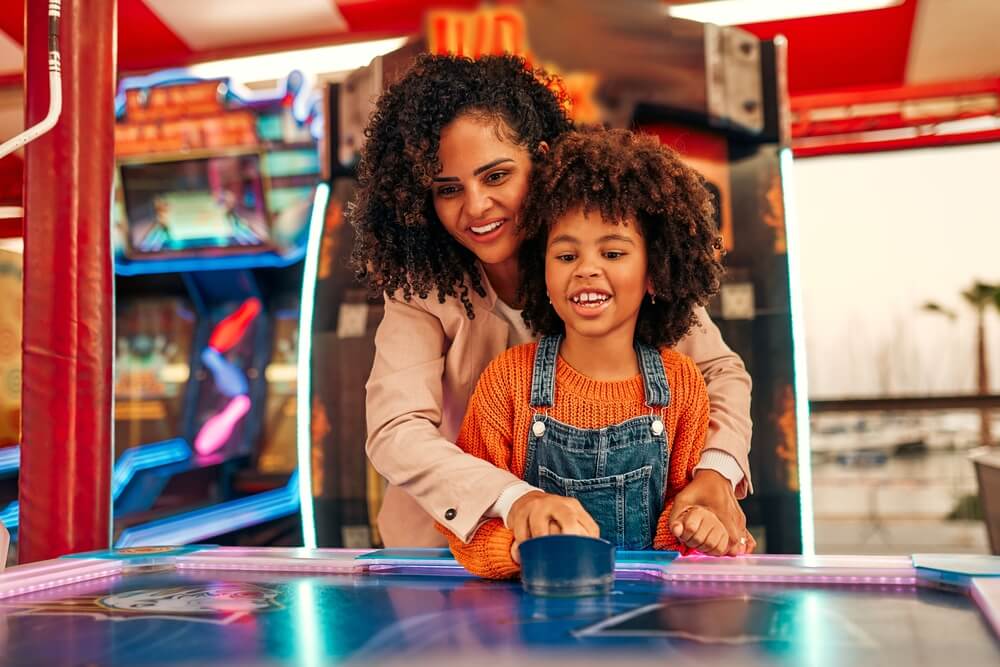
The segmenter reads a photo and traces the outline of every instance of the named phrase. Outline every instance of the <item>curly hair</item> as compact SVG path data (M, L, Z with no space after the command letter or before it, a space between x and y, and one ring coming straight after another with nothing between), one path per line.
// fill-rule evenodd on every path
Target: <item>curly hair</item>
M565 111L567 97L558 80L541 70L530 71L522 58L511 56L489 56L474 60L460 56L420 55L409 70L381 96L365 130L366 139L358 169L359 191L348 213L356 234L350 263L358 278L367 284L373 295L401 293L408 302L414 294L425 300L434 288L441 303L448 296L460 298L470 319L475 318L468 289L486 296L475 255L452 238L437 218L431 196L432 180L442 169L438 153L441 130L461 115L470 114L496 120L498 132L538 157L540 142L551 142L573 127Z
M647 248L648 274L657 298L655 304L644 299L640 309L635 336L640 342L657 347L675 345L697 322L693 307L704 304L719 290L722 268L717 256L722 244L715 226L711 199L698 173L684 164L673 150L660 145L654 137L628 131L591 128L566 133L536 167L521 217L524 236L519 256L521 279L520 297L524 300L523 318L534 331L545 335L563 333L566 327L547 299L545 280L545 257L549 231L561 217L581 208L586 214L596 210L606 222L636 221Z

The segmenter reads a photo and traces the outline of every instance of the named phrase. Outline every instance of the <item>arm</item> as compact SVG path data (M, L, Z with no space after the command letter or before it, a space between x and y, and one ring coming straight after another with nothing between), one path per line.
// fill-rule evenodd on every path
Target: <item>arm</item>
M371 375L367 384L366 411L368 433L366 451L375 469L391 483L405 490L430 516L465 540L469 538L487 511L506 487L518 481L517 477L461 450L440 433L444 396L442 380L449 343L437 316L416 304L386 298L384 316L375 337L376 354ZM450 521L444 514L450 509L456 510Z
M745 497L752 489L748 458L751 432L750 405L751 381L740 358L723 341L719 330L709 317L704 308L697 308L696 314L700 324L675 346L678 351L692 358L697 365L707 383L710 405L706 465L699 466L699 470L708 469L716 470L725 476L732 475L735 470L731 466L708 464L709 459L725 461L719 454L727 454L732 457L742 475L742 479L736 479L735 493L737 498Z
M704 383L699 376L682 380L679 385L691 387L692 391L680 408L668 463L666 503L659 519L653 545L656 550L674 550L687 553L691 550L675 536L671 528L671 515L674 508L676 496L684 489L692 478L704 447L709 427L709 397ZM684 374L698 376L696 369L691 365L684 370Z
M509 470L513 443L513 411L509 394L504 391L505 381L493 372L495 364L491 364L484 373L470 401L458 439L457 445L466 453L486 461L503 470ZM467 543L439 524L438 528L448 539L451 550L457 561L473 574L489 579L503 579L516 577L520 571L519 565L514 562L511 552L515 534L498 519L493 518L481 525Z

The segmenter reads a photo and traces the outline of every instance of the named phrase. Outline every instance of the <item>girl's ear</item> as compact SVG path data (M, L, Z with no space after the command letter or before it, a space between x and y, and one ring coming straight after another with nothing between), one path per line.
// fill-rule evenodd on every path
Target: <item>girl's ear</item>
M655 295L655 291L653 283L651 278L647 277L646 284L646 291L650 296Z

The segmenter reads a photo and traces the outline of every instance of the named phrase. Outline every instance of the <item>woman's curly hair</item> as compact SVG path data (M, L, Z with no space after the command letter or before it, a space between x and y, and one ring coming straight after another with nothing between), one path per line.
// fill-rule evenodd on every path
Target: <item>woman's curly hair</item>
M566 133L536 166L521 218L525 237L520 249L521 296L524 300L523 318L534 331L545 335L564 333L564 324L548 300L545 282L545 259L548 236L555 222L571 211L598 212L605 221L617 223L636 219L647 250L648 272L656 297L655 305L644 299L639 314L635 336L641 342L656 347L675 345L697 322L693 307L703 305L718 291L723 268L716 257L722 243L715 226L712 202L699 174L684 164L673 150L660 145L656 138L625 130L606 130L593 128Z
M358 169L359 191L349 214L356 233L351 262L358 278L367 283L373 295L401 293L407 302L415 295L425 299L434 288L442 304L447 296L460 298L470 319L474 317L468 289L486 295L474 254L452 238L437 218L431 196L432 179L442 168L437 155L442 128L466 113L497 120L499 131L538 158L540 142L551 142L573 127L565 111L566 97L557 79L540 70L530 71L522 58L511 56L489 56L474 60L458 56L419 55L405 75L381 96L365 130L366 139Z

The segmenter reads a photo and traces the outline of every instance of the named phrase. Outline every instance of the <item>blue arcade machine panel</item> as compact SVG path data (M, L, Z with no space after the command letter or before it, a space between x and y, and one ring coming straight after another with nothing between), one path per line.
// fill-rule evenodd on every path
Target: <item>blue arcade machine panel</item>
M269 539L292 544L299 540L297 519L296 390L298 383L298 334L303 268L311 221L325 211L318 138L320 97L296 71L271 91L246 91L227 79L198 79L178 70L122 80L116 100L116 169L113 205L116 287L120 323L118 393L120 450L137 449L115 504L116 544L181 543L208 539L254 543L253 527L278 520L289 525L268 528Z

